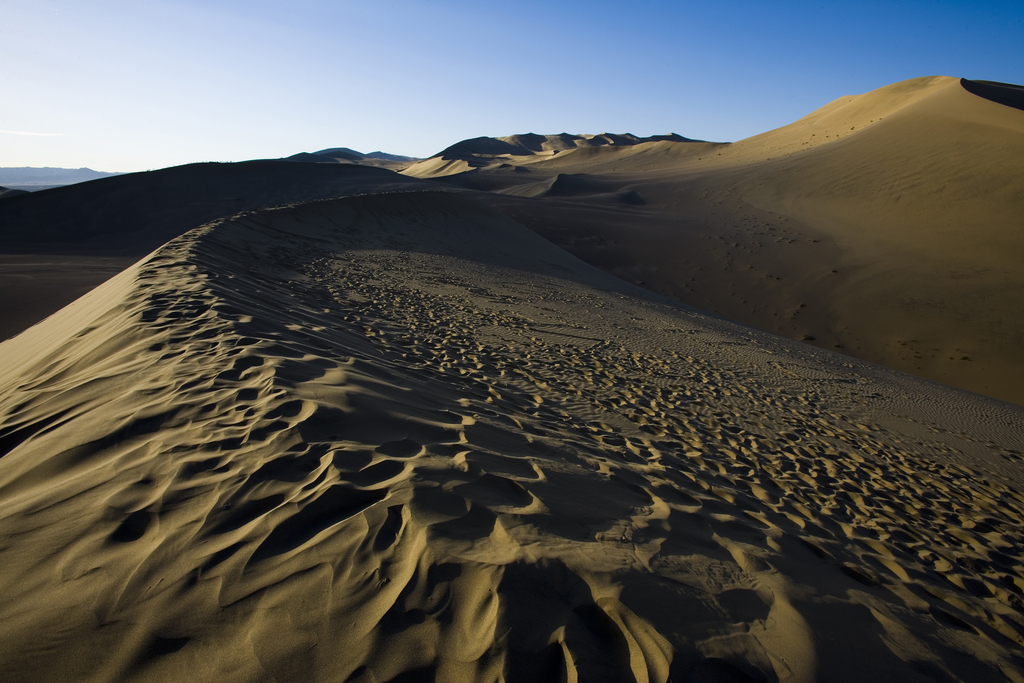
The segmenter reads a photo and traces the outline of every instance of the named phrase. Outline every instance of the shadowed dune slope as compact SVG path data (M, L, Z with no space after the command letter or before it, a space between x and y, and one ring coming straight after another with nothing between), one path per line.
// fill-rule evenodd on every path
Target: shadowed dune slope
M390 189L410 189L425 183L381 169L350 165L290 163L282 161L258 161L229 164L195 164L149 172L124 175L0 200L0 288L6 295L0 303L0 340L10 337L53 313L168 240L209 221L243 211L297 202Z
M464 195L420 192L356 197L241 214L183 234L48 320L0 346L0 659L7 681L818 681L1018 681L1024 678L1023 409L930 383L693 312L587 266L494 210Z
M91 252L111 255L134 254L141 256L182 233L211 220L244 211L298 202L367 192L418 187L421 183L386 170L352 165L292 163L268 160L236 163L200 163L114 177L23 195L0 203L0 242L4 249L26 253L53 253L63 247L76 254Z
M6 188L8 187L0 187L0 199L6 198L29 193L25 190Z
M454 185L501 194L490 201L576 255L616 275L728 318L914 374L1019 403L1024 402L1024 271L1018 266L1024 259L1024 112L969 93L957 78L929 77L891 85L870 93L840 99L786 127L731 144L657 142L629 147L570 151L529 165L527 174L510 167L486 169L442 179ZM582 179L601 192L551 193L545 186L567 178ZM619 197L611 211L609 197Z
M974 81L966 79L961 79L962 86L971 93L998 103L1018 109L1024 110L1024 86L990 81Z
M139 257L119 257L40 254L0 254L0 341L12 337L54 313L137 261Z

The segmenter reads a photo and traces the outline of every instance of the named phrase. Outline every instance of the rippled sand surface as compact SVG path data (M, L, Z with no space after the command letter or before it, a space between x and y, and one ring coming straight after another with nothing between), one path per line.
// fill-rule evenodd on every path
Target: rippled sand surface
M1024 681L1024 566L1022 556L1024 409L900 374L700 314L598 272L474 199L438 191L345 198L242 214L180 236L72 305L0 347L0 662L9 681Z

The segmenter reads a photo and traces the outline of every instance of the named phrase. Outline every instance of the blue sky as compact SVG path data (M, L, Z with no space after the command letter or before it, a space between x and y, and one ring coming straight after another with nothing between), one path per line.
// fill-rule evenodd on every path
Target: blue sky
M337 146L426 157L465 137L533 132L630 132L641 135L675 132L693 138L733 141L784 125L840 96L861 93L904 79L937 74L1024 84L1024 5L1020 2L777 2L730 0L722 2L499 2L376 0L372 2L180 0L0 0L0 166L57 166L128 172L197 161L269 158Z

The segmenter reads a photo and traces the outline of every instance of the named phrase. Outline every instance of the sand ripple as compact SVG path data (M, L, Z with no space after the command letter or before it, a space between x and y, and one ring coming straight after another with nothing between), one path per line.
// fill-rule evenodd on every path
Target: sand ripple
M7 359L0 390L0 659L10 680L639 681L1024 680L1024 583L1021 409L821 353L670 305L600 274L479 204L440 192L350 198L243 215L188 233L45 323L0 347Z

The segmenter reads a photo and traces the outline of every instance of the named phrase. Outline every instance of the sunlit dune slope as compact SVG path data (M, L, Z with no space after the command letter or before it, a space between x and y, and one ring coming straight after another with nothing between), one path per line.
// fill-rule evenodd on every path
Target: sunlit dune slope
M817 681L1021 680L1024 675L1023 410L708 317L596 271L467 195L419 192L356 197L242 214L183 234L72 305L0 347L0 665L6 681Z
M1024 193L1024 111L973 95L956 78L928 77L891 85L868 94L840 99L786 127L732 144L656 142L629 147L571 151L527 166L528 172L493 168L443 179L454 185L509 195L492 201L573 253L615 274L700 307L755 326L936 380L1016 402L1024 402L1024 319L1019 314L1024 305Z

